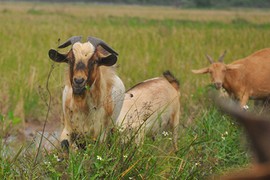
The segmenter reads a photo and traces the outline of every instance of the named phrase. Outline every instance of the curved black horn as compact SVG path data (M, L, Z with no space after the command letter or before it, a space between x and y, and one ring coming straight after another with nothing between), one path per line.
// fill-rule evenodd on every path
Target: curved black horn
M214 63L214 60L212 58L211 56L210 58L210 56L206 54L206 57L212 65Z
M224 56L225 56L227 51L225 50L223 54L219 57L218 61L221 62L223 62Z
M119 54L115 51L107 44L102 40L98 38L94 37L88 37L87 41L88 40L94 47L98 47L96 46L100 45L107 51L112 54L117 55Z
M80 41L82 37L83 36L74 36L70 38L65 42L59 46L57 47L60 48L64 48L75 43Z

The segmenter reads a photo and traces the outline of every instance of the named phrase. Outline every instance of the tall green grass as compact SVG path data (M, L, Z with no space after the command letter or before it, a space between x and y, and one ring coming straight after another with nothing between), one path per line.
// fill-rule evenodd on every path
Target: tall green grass
M0 155L0 177L7 178L37 178L41 177L57 179L62 176L74 179L104 178L113 179L123 178L144 179L191 179L200 179L233 167L244 166L249 162L247 147L243 145L242 131L240 127L217 110L207 96L208 86L210 79L206 76L192 75L191 70L209 65L204 56L207 53L216 58L226 50L225 62L229 62L246 56L260 49L269 47L270 23L263 19L269 17L270 13L250 10L210 11L211 15L216 15L217 19L211 19L206 11L171 9L160 7L147 7L148 11L153 9L153 13L160 12L154 17L143 7L131 6L121 7L122 11L113 6L100 6L89 4L82 5L70 4L20 4L20 6L11 3L0 6L0 34L1 38L0 59L0 91L0 101L1 127L6 127L5 131L12 133L16 130L6 125L11 123L17 118L30 122L34 120L44 122L47 110L48 94L45 86L52 63L54 68L49 81L49 87L52 94L52 102L49 119L50 122L59 122L61 117L61 94L64 82L65 64L53 64L48 57L47 53L50 48L55 48L59 45L58 38L62 42L74 35L82 35L86 41L87 36L95 36L104 40L114 48L119 54L118 65L118 74L124 82L127 89L140 81L160 75L168 69L180 80L181 92L181 132L179 136L180 151L175 154L171 152L171 137L159 136L155 142L147 139L142 147L136 148L133 144L129 146L121 145L116 134L113 140L114 143L110 149L107 145L91 143L85 152L72 152L69 159L61 163L57 162L55 156L58 150L47 152L43 150L37 165L33 167L35 148L27 143L14 149L1 142ZM11 149L18 156L11 156L7 154ZM261 19L255 23L254 18Z

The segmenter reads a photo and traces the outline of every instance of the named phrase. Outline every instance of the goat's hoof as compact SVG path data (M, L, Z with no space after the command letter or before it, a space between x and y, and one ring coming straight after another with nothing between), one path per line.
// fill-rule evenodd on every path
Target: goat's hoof
M57 157L57 162L61 162L65 160L64 159L63 157Z
M243 110L246 111L249 109L248 105L244 105L246 106L243 106Z
M66 140L61 141L61 146L64 151L68 152L69 150L69 144L68 140L64 139Z
M61 162L69 158L69 153L65 152L62 152L58 154L57 157L57 162Z

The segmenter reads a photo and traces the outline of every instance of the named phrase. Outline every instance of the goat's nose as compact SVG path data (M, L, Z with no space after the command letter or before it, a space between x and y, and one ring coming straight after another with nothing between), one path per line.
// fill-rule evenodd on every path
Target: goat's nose
M222 87L222 83L220 82L215 82L214 84L217 89L220 89Z
M84 78L74 78L74 82L77 84L82 84L84 82Z

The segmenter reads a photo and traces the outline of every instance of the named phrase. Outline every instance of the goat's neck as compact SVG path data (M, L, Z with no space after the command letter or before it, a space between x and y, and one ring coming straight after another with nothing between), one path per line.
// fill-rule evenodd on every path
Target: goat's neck
M236 82L235 78L236 74L237 73L233 70L229 70L231 71L227 71L225 76L224 78L223 87L231 96L231 94L235 94L235 92L236 92L239 85L238 83L240 82Z
M97 107L97 108L101 106L101 104L104 100L105 93L107 88L107 85L105 80L102 74L102 73L99 72L99 75L97 76L89 90L87 90L87 102L91 104L93 106Z
M85 93L84 95L73 95L73 102L80 111L87 113L88 113L89 108L88 107L87 102L85 97L86 97Z

